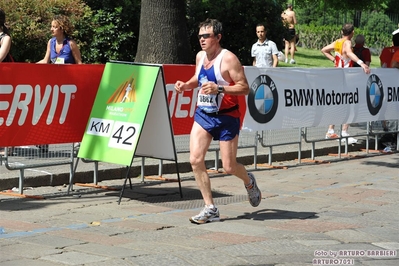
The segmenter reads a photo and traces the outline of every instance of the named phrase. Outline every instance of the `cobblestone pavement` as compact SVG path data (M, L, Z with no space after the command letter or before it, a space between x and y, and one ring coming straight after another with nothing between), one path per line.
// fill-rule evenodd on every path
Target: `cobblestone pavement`
M349 157L327 163L303 163L299 165L294 161L282 161L278 163L279 168L258 167L254 172L263 197L261 204L255 208L250 206L243 183L235 177L221 173L212 173L212 190L221 215L221 221L200 225L191 224L188 218L201 210L203 204L191 172L181 173L182 199L179 190L179 183L174 181L176 174L165 175L169 182L150 179L131 178L132 186L127 185L119 204L120 188L124 182L123 178L101 181L97 188L75 185L73 191L67 196L67 186L44 186L27 189L25 195L42 195L45 199L18 198L0 194L0 262L1 266L36 265L108 265L276 265L399 265L399 214L398 210L399 194L399 153ZM254 170L250 164L247 169Z

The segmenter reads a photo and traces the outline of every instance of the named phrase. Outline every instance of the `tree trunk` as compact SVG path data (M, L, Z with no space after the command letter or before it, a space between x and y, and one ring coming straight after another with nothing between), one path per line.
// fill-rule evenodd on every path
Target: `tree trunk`
M185 0L142 0L141 5L140 28L138 46L135 62L162 64L186 64L194 62L191 53L190 44L187 29L185 4Z

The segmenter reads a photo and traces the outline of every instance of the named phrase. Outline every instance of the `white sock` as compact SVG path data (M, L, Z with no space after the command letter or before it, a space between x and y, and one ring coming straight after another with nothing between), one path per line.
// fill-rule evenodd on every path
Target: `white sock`
M246 188L251 187L253 184L253 182L251 178L249 183L245 185Z
M207 205L207 209L208 208L212 210L216 210L217 209L215 205L211 204L212 205Z

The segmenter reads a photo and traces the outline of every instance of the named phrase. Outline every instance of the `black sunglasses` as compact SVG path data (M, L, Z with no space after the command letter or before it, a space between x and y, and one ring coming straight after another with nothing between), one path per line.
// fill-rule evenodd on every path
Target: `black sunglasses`
M202 38L206 39L210 37L211 37L212 34L206 33L208 34L199 34L198 37L199 40Z

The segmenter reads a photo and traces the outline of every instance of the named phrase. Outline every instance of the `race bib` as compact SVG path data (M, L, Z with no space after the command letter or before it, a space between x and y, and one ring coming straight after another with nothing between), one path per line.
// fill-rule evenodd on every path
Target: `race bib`
M221 102L224 94L223 93L215 95L216 94L205 94L201 93L201 89L200 91L197 98L197 106L203 110L208 113L218 112L220 107Z
M63 58L59 58L59 57L55 60L54 64L65 64L65 59Z
M203 94L199 93L198 95L197 104L199 106L209 106L207 107L213 106L217 107L216 96L218 95L210 94Z

